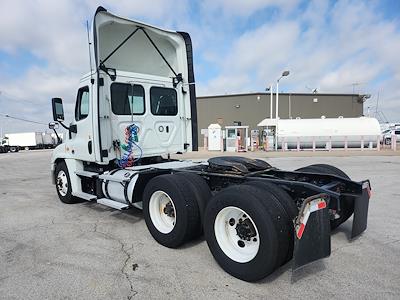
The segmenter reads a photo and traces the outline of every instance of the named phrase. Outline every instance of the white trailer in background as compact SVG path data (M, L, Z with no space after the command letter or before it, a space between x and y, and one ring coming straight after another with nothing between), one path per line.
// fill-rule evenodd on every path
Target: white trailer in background
M15 152L22 149L29 150L36 149L53 148L57 145L56 140L52 137L51 133L39 132L27 132L23 133L15 133L5 134L4 142L9 148L10 152Z

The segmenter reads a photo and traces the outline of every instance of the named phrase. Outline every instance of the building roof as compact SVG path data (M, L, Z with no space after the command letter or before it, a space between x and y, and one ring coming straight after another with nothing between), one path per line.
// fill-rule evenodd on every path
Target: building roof
M279 95L292 95L313 96L351 96L358 97L362 96L360 94L344 93L302 93L292 92L294 93L279 92ZM271 94L268 92L253 92L251 93L239 93L233 94L217 95L197 96L197 99L218 98L227 97L252 96L253 95L255 96L260 95L264 95L268 96ZM272 94L275 96L275 93Z

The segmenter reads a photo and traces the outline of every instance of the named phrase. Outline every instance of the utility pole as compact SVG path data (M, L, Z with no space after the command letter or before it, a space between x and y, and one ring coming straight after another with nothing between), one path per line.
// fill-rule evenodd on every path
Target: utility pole
M279 109L279 81L284 77L289 75L291 73L287 70L282 73L282 75L277 79L276 88L276 108L275 117L276 121L275 134L275 149L277 152L278 148L278 134L277 136L278 128Z

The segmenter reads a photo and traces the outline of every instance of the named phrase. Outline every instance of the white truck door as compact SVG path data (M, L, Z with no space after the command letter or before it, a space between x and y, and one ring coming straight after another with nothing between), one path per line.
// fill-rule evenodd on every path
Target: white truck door
M119 160L124 154L124 149L127 149L128 144L128 140L132 132L127 132L133 124L137 126L136 134L132 148L133 159L137 159L141 156L145 157L162 155L168 153L175 153L182 150L185 139L186 131L184 113L184 106L176 90L171 87L166 87L154 86L150 83L120 82L113 82L110 87L111 95L111 108L112 140L120 142L120 153L116 153L116 156Z
M132 146L132 157L135 161L142 155L143 143L145 140L146 131L144 127L144 121L146 117L145 90L143 85L129 82L119 82L117 81L112 83L110 87L111 109L111 124L112 140L120 144L114 156L119 160L125 153L129 143L129 136L133 132L128 132L129 128L134 125L137 126L136 136L133 138L134 142Z
M94 149L93 128L93 111L92 90L92 85L88 84L89 85L84 85L79 88L77 95L75 110L75 121L71 125L76 127L76 133L71 133L70 143L71 147L70 151L77 159L85 161L95 161Z
M148 144L147 147L158 148L159 153L175 153L182 150L183 146L182 144L186 141L184 104L180 93L177 93L176 89L172 87L151 86L149 90L149 111L150 109L149 117L152 121L153 126L152 131L154 132L156 139L153 139L153 144Z

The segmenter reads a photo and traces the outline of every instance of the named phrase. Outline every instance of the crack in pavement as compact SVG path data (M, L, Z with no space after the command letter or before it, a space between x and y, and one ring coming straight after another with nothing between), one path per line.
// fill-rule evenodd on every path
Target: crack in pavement
M130 289L129 295L127 297L128 300L130 300L139 293L134 289L134 288L132 280L130 279L128 271L127 272L128 263L131 259L131 256L126 247L125 243L121 240L109 234L99 231L98 230L98 220L95 221L93 231L92 232L100 234L109 239L115 241L119 243L121 247L120 250L126 257L122 267L121 267L120 271L124 276L126 279L129 285ZM133 271L135 271L138 266L137 264L134 264Z

